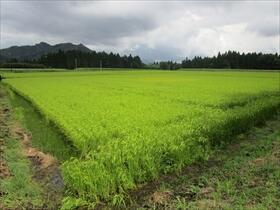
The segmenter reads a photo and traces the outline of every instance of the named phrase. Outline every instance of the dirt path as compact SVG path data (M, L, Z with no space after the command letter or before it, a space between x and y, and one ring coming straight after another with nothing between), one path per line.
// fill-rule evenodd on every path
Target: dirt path
M8 178L10 176L10 172L6 162L3 157L4 149L4 138L8 136L9 136L9 131L7 123L7 119L9 115L9 111L10 111L6 106L2 106L5 104L1 101L0 106L0 145L0 179ZM0 100L3 96L4 98L4 94L0 92ZM1 195L1 191L0 193Z

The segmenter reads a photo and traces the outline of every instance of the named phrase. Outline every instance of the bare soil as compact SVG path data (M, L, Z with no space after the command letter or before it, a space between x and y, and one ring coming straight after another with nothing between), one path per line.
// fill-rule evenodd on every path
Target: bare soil
M8 136L9 132L8 126L6 122L7 122L7 112L9 111L8 108L4 107L2 108L1 106L0 111L0 131L1 129L0 136L0 178L3 179L8 177L12 175L11 174L8 167L6 162L3 157L4 147L4 137ZM0 98L4 96L1 93Z

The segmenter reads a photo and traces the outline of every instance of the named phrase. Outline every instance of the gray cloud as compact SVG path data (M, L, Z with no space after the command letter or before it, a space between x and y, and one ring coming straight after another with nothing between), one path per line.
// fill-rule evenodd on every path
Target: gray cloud
M63 5L62 2L34 2L30 1L28 2L20 2L19 4L22 8L9 5L10 9L5 12L4 13L2 24L3 24L3 29L7 28L22 33L28 33L30 32L45 36L62 37L66 40L73 40L91 45L93 44L104 43L112 45L121 37L130 36L149 30L155 27L155 24L153 20L147 21L146 17L136 16L100 16L92 14L83 15L73 12L77 6L82 4L78 2L67 2Z
M250 24L247 26L247 30L254 32L262 36L269 37L271 37L279 35L279 27L280 27L279 23L276 18L275 19L267 20L266 19L258 21L259 22L254 22Z
M96 50L102 50L126 53L138 54L146 60L165 60L170 59L177 60L187 56L191 57L195 55L212 55L218 52L227 50L277 52L279 44L279 14L277 1L262 2L242 1L184 1L150 1L124 1L120 2L110 1L1 1L1 48L7 47L11 45L18 45L33 44L40 41L45 41L54 44L60 42L67 42L82 43Z

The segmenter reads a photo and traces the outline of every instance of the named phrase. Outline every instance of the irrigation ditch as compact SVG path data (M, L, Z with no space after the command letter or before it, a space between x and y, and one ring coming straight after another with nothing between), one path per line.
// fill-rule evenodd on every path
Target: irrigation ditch
M64 194L65 188L60 168L60 164L71 157L78 154L68 142L63 134L59 132L55 126L44 118L29 101L24 98L17 93L10 89L6 85L0 84L0 97L1 101L0 108L0 137L0 149L1 153L0 158L0 174L2 190L0 188L0 209L57 209L61 206L61 202ZM30 162L24 162L26 167L30 168L30 174L26 175L32 177L32 182L39 186L38 195L32 200L31 196L24 201L24 195L23 198L16 194L16 185L22 177L18 177L16 169L10 169L9 165L15 165L21 161L16 158L24 158ZM5 154L6 150L18 152L20 156L11 157L12 161L6 158L10 156ZM25 186L32 191L33 184L30 183L30 186ZM13 141L18 145L15 149L11 142ZM8 186L14 186L15 190ZM34 191L38 190L34 186ZM23 184L29 185L28 182ZM13 197L17 198L12 201Z
M43 112L39 109L37 105L13 88L6 84L3 87L7 93L10 102L12 106L15 113L16 117L27 131L31 133L33 137L32 144L33 146L38 148L44 152L52 154L57 159L62 162L72 157L79 156L79 152L72 144L72 143L62 129L54 122L46 117Z

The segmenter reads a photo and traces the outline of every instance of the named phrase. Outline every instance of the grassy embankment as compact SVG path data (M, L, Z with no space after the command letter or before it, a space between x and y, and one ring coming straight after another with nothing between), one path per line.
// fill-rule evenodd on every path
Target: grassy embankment
M199 162L187 167L180 173L163 176L158 180L147 184L137 191L131 193L132 205L127 208L132 209L181 209L179 210L204 209L239 209L262 210L267 209L274 210L279 209L280 203L280 116L279 114L272 120L268 121L261 127L256 127L234 139L231 144L219 149L208 161Z
M2 86L0 86L0 145L1 149L0 160L1 167L0 174L0 209L18 209L33 208L40 207L43 202L42 190L39 185L32 178L33 174L32 171L31 164L27 158L23 154L23 147L20 141L16 137L12 135L12 128L15 122L14 117L11 112L12 109L5 91L4 91Z

